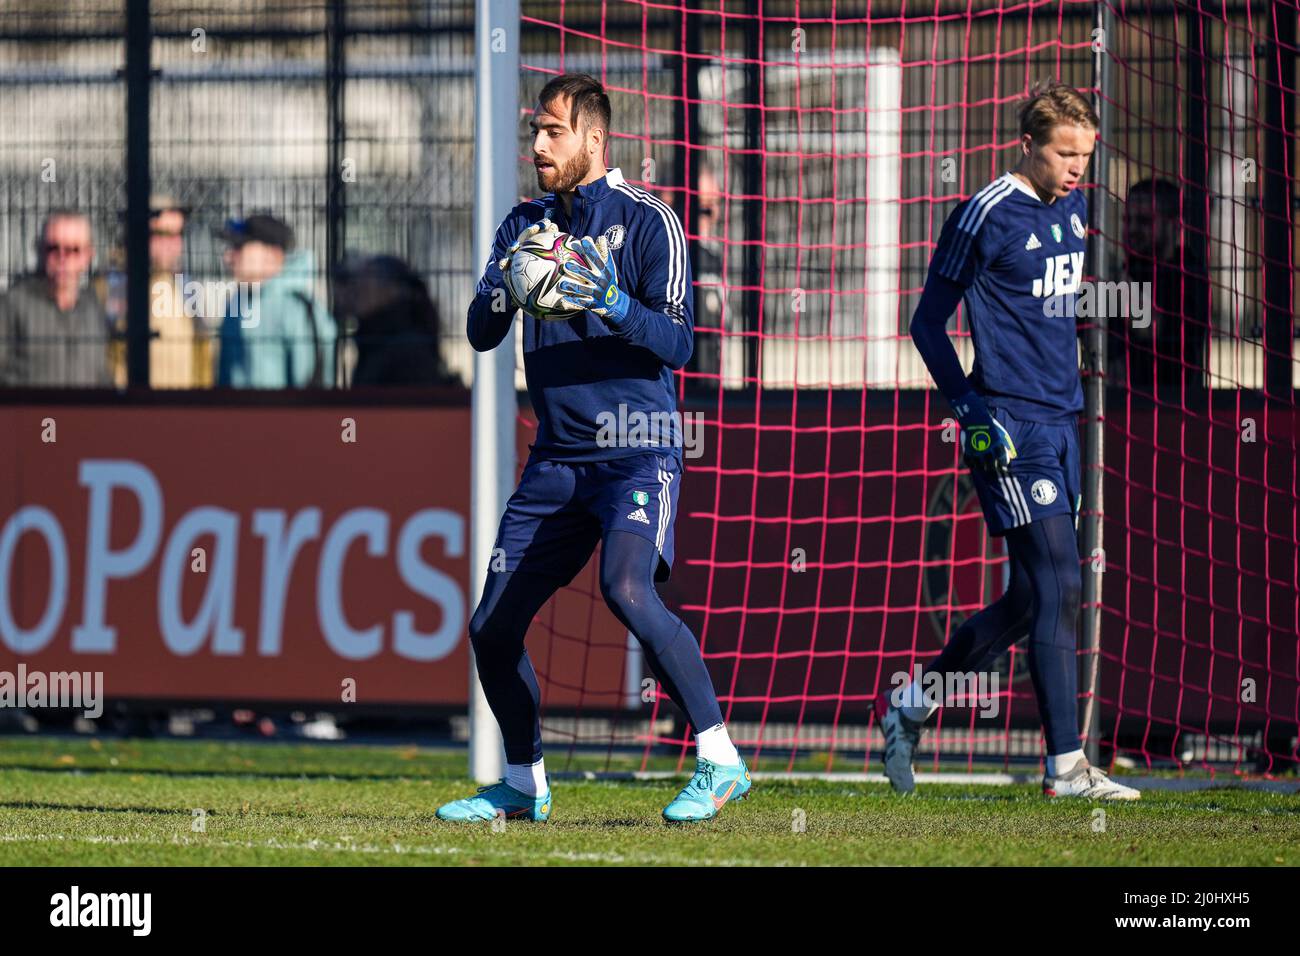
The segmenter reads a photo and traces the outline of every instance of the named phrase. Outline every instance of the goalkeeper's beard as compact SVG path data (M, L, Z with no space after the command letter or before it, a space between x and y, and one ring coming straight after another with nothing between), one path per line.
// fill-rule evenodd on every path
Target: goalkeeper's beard
M537 172L537 180L539 189L557 194L572 191L587 175L591 167L591 157L587 152L579 151L570 160L550 174L552 179L548 182L541 171Z

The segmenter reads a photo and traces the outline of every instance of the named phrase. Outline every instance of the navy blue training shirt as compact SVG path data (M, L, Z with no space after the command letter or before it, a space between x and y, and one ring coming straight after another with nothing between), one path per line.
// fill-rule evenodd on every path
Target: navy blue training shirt
M683 228L673 210L651 194L626 182L619 168L612 168L604 177L576 189L570 217L553 193L517 205L499 226L488 262L468 314L467 331L472 347L481 352L495 347L507 337L516 313L496 263L525 228L545 218L574 237L606 237L617 268L619 285L631 300L627 320L616 332L590 310L568 321L547 321L523 314L525 376L539 426L533 452L542 457L572 461L596 461L628 456L655 449L681 456L681 441L672 371L686 364L693 351L693 292L689 258ZM612 445L597 442L603 424L608 437L611 422L626 429L625 438ZM499 294L506 310L494 311L491 306Z
M929 285L940 277L963 291L976 354L969 384L990 404L1007 408L1016 417L1038 421L1053 421L1077 415L1084 407L1078 362L1074 300L1082 282L1086 247L1087 201L1078 188L1049 204L1042 201L1031 187L1007 172L957 206L946 220L931 261ZM917 319L924 323L930 319L918 311Z

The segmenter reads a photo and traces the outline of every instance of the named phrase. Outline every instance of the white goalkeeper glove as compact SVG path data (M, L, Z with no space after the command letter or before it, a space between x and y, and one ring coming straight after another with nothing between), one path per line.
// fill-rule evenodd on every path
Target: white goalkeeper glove
M541 232L545 231L558 232L558 228L554 222L544 218L522 231L507 251L504 257L497 261L497 266L503 277L503 284L516 308L523 308L524 304L516 301L508 283L504 283L504 277L508 272L512 258L524 242Z

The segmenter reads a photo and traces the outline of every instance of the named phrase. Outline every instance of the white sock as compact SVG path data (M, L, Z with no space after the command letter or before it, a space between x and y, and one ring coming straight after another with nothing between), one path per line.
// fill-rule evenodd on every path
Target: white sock
M1046 775L1050 777L1056 777L1073 769L1077 762L1085 758L1085 753L1081 748L1067 753L1047 756L1047 762Z
M729 736L724 724L720 723L696 735L697 755L702 758L721 765L734 766L740 764L740 756Z
M900 712L911 721L923 723L938 709L937 705L926 705L922 686L913 680L904 690L901 697L902 704L899 708Z
M545 773L544 760L540 758L536 763L528 764L507 764L506 781L511 787L535 798L544 795L549 791Z

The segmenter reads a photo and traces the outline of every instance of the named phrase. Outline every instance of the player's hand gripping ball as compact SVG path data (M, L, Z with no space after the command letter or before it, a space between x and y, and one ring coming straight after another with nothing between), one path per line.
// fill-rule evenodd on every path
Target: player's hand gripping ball
M537 318L550 321L564 321L580 315L583 309L565 301L559 284L565 276L564 265L571 262L584 266L588 264L577 240L568 234L560 232L554 223L544 219L524 230L498 263L507 290L517 307Z

